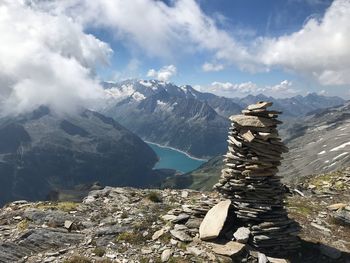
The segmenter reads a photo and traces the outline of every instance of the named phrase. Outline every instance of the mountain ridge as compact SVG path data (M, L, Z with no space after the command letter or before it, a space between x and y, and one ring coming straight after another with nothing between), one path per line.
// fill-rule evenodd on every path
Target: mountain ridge
M75 115L59 116L53 113L46 107L41 107L38 111L12 118L7 118L0 120L0 133L2 137L0 148L0 168L1 174L0 181L1 203L16 199L45 200L52 190L72 188L76 185L98 181L104 185L137 186L143 186L153 184L152 169L157 160L157 156L151 148L139 138L111 118L106 117L99 113L87 110Z
M133 79L115 83L104 83L107 100L106 105L101 112L115 119L145 140L179 149L199 158L209 158L226 152L226 137L229 125L228 116L239 113L249 104L262 100L271 99L274 103L273 109L284 111L284 119L290 119L306 115L309 111L313 111L324 107L342 104L344 100L337 97L327 97L315 94L310 94L304 97L300 96L283 99L274 99L261 94L256 96L250 95L243 98L231 98L222 97L209 93L203 93L196 90L189 85L178 86L172 83L153 80L141 80Z

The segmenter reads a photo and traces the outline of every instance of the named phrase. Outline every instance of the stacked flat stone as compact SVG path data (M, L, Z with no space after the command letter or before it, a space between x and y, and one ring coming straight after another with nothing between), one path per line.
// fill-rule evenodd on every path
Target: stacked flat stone
M256 248L269 254L282 254L287 253L299 247L299 239L297 235L300 229L297 223L289 219L284 204L284 199L285 191L280 179L276 174L282 159L281 155L288 150L279 137L277 129L277 125L282 123L277 118L281 112L266 109L272 105L272 102L258 102L257 104L251 105L242 111L242 115L230 116L231 123L228 139L228 151L225 157L226 168L222 170L221 178L215 188L227 198L231 199L237 218L246 226L250 228L251 232L251 236L249 243Z

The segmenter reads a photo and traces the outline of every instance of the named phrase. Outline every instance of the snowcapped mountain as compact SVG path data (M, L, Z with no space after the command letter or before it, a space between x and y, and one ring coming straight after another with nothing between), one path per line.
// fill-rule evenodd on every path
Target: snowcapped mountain
M226 142L227 132L229 125L228 116L237 114L248 105L262 100L274 102L273 108L284 112L282 116L285 120L303 117L309 112L342 104L344 100L337 97L326 97L312 93L306 96L296 96L291 98L277 99L260 94L256 96L250 95L243 98L228 98L217 96L213 94L200 92L188 85L180 86L165 82L154 80L137 80L133 79L116 83L110 82L103 83L107 98L103 113L115 119L145 140L173 147L187 152L197 157L209 157L224 153L227 147Z
M229 121L224 117L220 115L211 107L207 101L203 101L198 97L202 94L189 86L178 86L168 83L153 80L149 81L132 80L114 84L109 83L105 84L108 100L104 113L114 118L144 139L150 141L174 147L185 151L197 157L204 157L216 155L222 153L226 147L226 137Z

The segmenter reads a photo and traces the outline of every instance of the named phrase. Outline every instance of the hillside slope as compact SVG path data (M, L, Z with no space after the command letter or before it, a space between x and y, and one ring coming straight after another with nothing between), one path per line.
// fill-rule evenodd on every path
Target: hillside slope
M256 263L264 255L253 249L248 245L241 244L241 251L234 246L231 250L215 249L214 244L222 247L223 235L220 240L201 241L198 237L199 227L208 210L220 201L220 196L214 192L201 192L190 190L157 190L107 187L101 190L90 192L82 203L62 202L45 202L31 203L24 201L13 202L0 209L0 262L88 262L161 262L161 258L165 262L239 262ZM350 258L349 227L333 219L338 214L350 214L350 207L344 207L337 212L326 208L331 205L350 202L347 192L350 188L348 180L343 189L335 190L334 199L324 197L322 202L318 201L324 193L311 193L304 197L299 196L289 196L287 200L290 217L298 222L303 227L300 234L302 247L286 259L274 259L269 257L269 262L292 262L315 263L347 262ZM338 175L337 180L345 179L350 173L350 169Z
M45 200L50 192L55 189L70 188L78 184L87 183L98 181L104 185L137 186L143 186L151 184L153 179L151 175L152 169L157 160L157 156L147 144L112 119L91 111L84 111L81 115L67 116L58 116L50 112L48 108L42 107L33 113L13 118L0 119L0 193L0 204L13 200L23 199L34 200Z
M296 181L307 175L334 171L335 170L345 166L350 165L350 101L343 106L331 108L312 113L303 120L291 133L296 133L300 135L288 141L289 153L285 154L285 158L280 169L280 175L284 177L285 181Z

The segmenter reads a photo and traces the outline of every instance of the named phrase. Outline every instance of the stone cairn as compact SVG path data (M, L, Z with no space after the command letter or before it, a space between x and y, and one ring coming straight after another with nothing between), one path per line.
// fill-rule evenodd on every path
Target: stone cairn
M222 169L222 174L218 184L214 186L224 197L232 200L232 208L238 220L244 226L249 228L251 233L248 243L260 251L270 254L285 254L291 252L299 247L299 239L297 235L300 230L299 225L288 217L284 202L285 189L280 181L280 177L276 175L277 171L282 159L281 154L289 150L283 143L279 137L277 129L277 125L283 123L276 119L281 112L266 109L273 104L270 102L258 102L257 104L251 105L242 111L242 115L231 116L230 119L232 123L230 129L228 137L228 151L225 157L226 168Z

